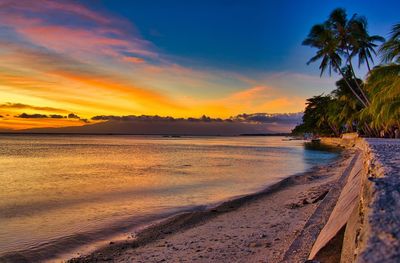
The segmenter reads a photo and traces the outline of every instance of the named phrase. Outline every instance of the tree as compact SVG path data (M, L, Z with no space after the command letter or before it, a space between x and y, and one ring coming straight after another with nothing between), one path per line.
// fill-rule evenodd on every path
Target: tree
M330 95L322 95L315 96L308 99L307 98L305 111L303 117L303 123L295 128L292 133L297 133L312 132L316 134L327 135L333 135L331 134L339 135L335 132L339 132L332 125L329 121L329 109L328 105L333 101Z
M382 128L387 131L393 126L400 127L400 65L396 64L391 64L389 65L379 66L374 68L367 80L367 84L368 90L371 95L372 99L370 107L362 111L363 116L373 116L371 123L373 127L380 129Z
M309 99L307 99L306 106L303 117L303 124L296 127L293 131L294 133L311 132L326 135L332 135L339 136L343 130L349 131L353 131L353 125L359 123L359 112L362 108L362 104L354 98L353 94L349 90L346 82L344 78L343 78L336 82L336 89L331 94L315 96ZM358 81L361 86L363 81L359 79L353 79L349 68L347 67L344 71L345 76L350 79L350 84L354 87L356 86L355 81Z
M341 67L342 57L345 57L345 66L349 68L353 79L357 79L352 62L353 57L358 56L359 62L359 66L365 62L370 70L370 60L373 64L372 54L376 54L375 49L377 41L385 41L382 37L376 35L370 36L367 29L367 21L364 17L354 14L351 19L348 19L345 9L338 8L332 11L328 19L322 24L313 26L307 38L303 41L303 45L307 45L318 49L317 53L307 64L323 59L320 67L322 76L324 69L328 66L331 74L331 68L340 73L355 97L361 102L364 107L368 106L370 102L368 97L362 86L357 81L355 87L351 87L350 83L350 78L346 77ZM330 60L325 60L327 55Z
M345 57L354 79L357 79L352 62L352 58L358 55L359 61L359 67L363 61L367 61L367 67L369 68L368 58L373 62L371 52L375 53L374 49L377 45L373 42L379 41L383 42L385 40L381 37L376 35L374 36L369 36L367 28L367 21L365 17L354 14L351 19L347 19L347 15L345 10L341 8L338 8L332 11L327 22L338 39L339 45L339 53L344 55ZM362 87L362 86L355 82L356 85L367 107L370 103L368 96Z
M336 82L336 89L332 91L331 95L335 102L332 106L337 109L335 113L332 109L331 119L336 122L339 127L346 127L346 131L353 131L353 125L359 123L359 111L363 108L361 103L353 97L347 86L343 78ZM356 87L356 80L361 87L363 84L362 79L353 79L349 67L345 71L345 76L350 79L349 83L354 87Z
M317 48L317 53L307 63L308 65L321 59L321 63L319 67L320 71L321 71L320 75L321 77L327 68L330 76L333 69L335 72L339 71L347 85L354 95L362 104L365 108L367 106L365 102L352 87L345 76L343 71L341 67L342 62L342 58L339 54L339 44L340 42L333 31L330 29L328 23L318 24L312 27L310 32L307 37L301 44Z
M338 135L343 131L351 131L355 128L370 136L379 136L380 131L385 130L390 136L394 136L394 130L400 128L400 24L394 25L389 39L380 46L378 54L382 57L382 64L371 69L370 63L374 63L373 59L376 54L377 42L384 42L383 38L377 35L369 35L367 28L367 20L363 17L355 14L348 20L345 10L340 8L334 10L323 24L314 25L302 44L317 48L317 52L306 64L321 60L320 69L322 75L326 70L340 73L342 77L336 84L336 88L331 94L315 96L307 100L307 104L303 118L303 123L295 128L293 132L312 132L326 135L333 134ZM357 58L359 67L365 63L369 71L365 82L355 76L352 59Z
M391 127L396 126L400 129L400 24L397 24L392 27L391 35L387 42L384 43L379 50L383 63L389 63L374 68L369 75L367 79L367 87L372 99L370 107L362 111L362 116L369 116L371 119L371 125L376 128L380 129L382 128L389 132Z
M388 63L392 62L395 63L400 63L400 23L395 25L394 25L391 32L391 36L388 41L383 44L380 48L379 50L381 54L382 60L383 62Z
M374 63L373 56L371 55L378 56L375 50L378 46L375 42L384 42L385 40L384 38L378 35L374 35L370 36L367 29L367 21L364 16L357 19L352 19L349 25L350 29L352 45L353 49L352 50L351 57L358 56L358 63L359 61L358 67L360 68L363 63L366 63L369 74L371 71L371 67L369 62Z

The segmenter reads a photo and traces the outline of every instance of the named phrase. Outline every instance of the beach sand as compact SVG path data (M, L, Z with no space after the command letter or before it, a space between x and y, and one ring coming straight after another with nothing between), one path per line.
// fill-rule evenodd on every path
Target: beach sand
M134 239L113 243L96 251L88 256L71 259L70 262L283 262L304 262L312 245L332 210L340 191L340 179L349 167L353 153L346 151L342 155L341 159L326 166L317 167L306 173L292 176L258 193L233 200L207 211L188 213L175 216L148 228L137 234Z

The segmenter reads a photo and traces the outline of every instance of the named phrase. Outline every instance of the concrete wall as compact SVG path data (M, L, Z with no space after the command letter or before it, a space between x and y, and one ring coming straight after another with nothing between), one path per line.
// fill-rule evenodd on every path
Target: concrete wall
M325 139L324 141L328 143L341 145L361 151L362 157L360 158L361 166L358 178L361 182L361 186L358 191L358 197L351 207L351 211L350 216L347 216L341 256L341 262L400 262L400 140L386 139L364 139L351 137L339 139ZM353 184L350 179L347 184ZM337 206L342 205L338 200ZM339 216L332 214L332 218Z
M365 172L362 178L362 187L358 212L359 220L356 234L355 247L355 262L400 262L400 140L386 139L365 139L357 141L357 145L363 152L364 156Z

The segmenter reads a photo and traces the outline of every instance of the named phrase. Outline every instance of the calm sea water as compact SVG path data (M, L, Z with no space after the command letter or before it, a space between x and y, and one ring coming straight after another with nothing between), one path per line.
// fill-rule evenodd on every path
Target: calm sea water
M148 223L152 219L205 205L211 205L236 196L258 191L290 175L305 171L313 166L331 161L338 154L304 149L303 141L283 141L281 137L230 137L172 138L128 136L74 136L2 135L0 139L0 256L20 251L30 259L37 259L49 256L101 238L105 240L108 234L119 232L123 232L138 224Z

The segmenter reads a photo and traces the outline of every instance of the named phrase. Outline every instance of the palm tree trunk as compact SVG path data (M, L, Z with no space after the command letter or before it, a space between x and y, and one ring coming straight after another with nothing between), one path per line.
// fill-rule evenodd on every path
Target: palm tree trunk
M357 78L355 74L351 59L350 53L348 48L346 48L346 53L347 51L348 58L350 69L352 74L357 87L362 95L364 99L367 106L370 105L370 102L366 95L364 91L359 84L357 80Z
M365 127L361 127L362 132L363 130L364 135L367 135L368 137L369 132Z
M352 92L355 97L360 101L365 108L367 107L366 103L363 100L355 91L350 84L347 79L344 73L338 65L336 61L334 60L332 60L335 65L335 66L339 71L346 83Z
M389 129L389 136L390 138L394 138L394 133L392 129Z
M368 74L372 73L371 72L370 64L369 63L368 58L366 58L366 62L368 70Z
M339 133L337 127L329 122L328 121L328 125L329 125L331 129L334 133L336 137L339 137L340 134Z
M371 128L373 136L379 138L380 136L380 132L382 129L381 127L381 129L374 127L372 128Z
M368 137L372 137L376 136L375 132L366 122L364 125L365 129L369 132L367 133Z
M357 80L357 78L354 72L353 67L351 61L350 63L350 67L352 74L354 78L355 83L363 97L368 107L370 104L370 102L364 91L359 84Z

